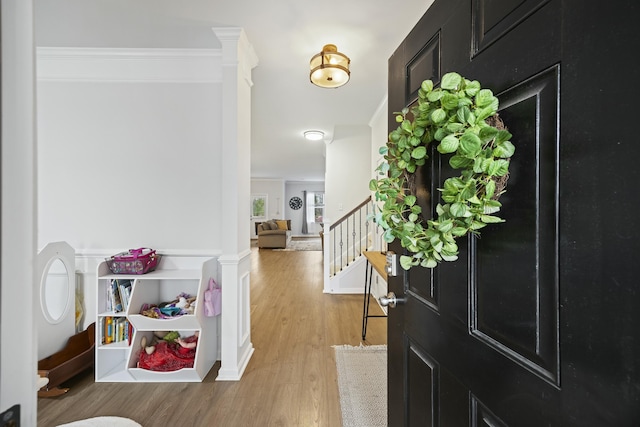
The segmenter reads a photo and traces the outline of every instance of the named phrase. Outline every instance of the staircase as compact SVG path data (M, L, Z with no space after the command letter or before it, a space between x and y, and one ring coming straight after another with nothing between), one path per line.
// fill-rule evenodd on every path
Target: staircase
M373 203L370 196L334 223L325 223L323 236L324 266L324 293L363 293L366 261L362 253L367 250L380 250L376 242L382 240L379 234L379 228L373 221Z

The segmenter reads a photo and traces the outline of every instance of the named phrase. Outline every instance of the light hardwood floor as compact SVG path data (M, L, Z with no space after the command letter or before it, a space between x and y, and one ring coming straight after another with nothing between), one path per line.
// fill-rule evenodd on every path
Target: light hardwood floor
M361 343L362 295L328 295L322 293L322 253L318 251L282 251L262 250L252 247L251 294L251 312L252 340L255 352L241 380L236 382L215 382L219 363L215 365L202 383L94 383L92 370L66 383L72 388L66 395L56 398L38 398L38 426L47 427L95 416L118 416L131 418L146 427L163 426L213 426L232 427L259 426L332 427L341 426L341 419L333 345ZM369 319L366 345L386 344L386 318ZM380 314L378 304L371 304L371 314Z

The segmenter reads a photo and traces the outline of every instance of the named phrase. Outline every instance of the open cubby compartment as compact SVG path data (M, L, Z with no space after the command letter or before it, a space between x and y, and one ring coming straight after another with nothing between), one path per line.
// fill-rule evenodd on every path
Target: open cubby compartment
M137 367L140 353L143 350L141 344L142 339L144 336L149 344L153 339L153 331L136 331L129 356L128 365L128 372L136 381L145 382L199 382L203 380L210 368L205 366L201 361L202 358L200 348L201 345L207 345L206 340L202 340L199 336L193 368L183 368L179 370L166 372L160 371L153 371ZM180 335L184 337L190 336L196 333L201 333L201 330L179 330Z
M103 316L110 315L112 316L119 313L124 315L124 312L116 312L112 310L108 310L108 292L110 288L111 284L111 280L117 276L106 278L99 278L99 285L97 291L97 304L98 314Z
M156 278L148 277L136 279L133 286L128 312L128 316L134 327L140 330L178 330L195 329L199 328L196 314L181 315L165 319L158 319L141 315L141 309L144 304L157 305L163 302L169 302L175 300L179 294L184 293L197 297L196 304L196 308L200 304L202 299L199 294L200 281L199 278L180 278L158 277ZM159 326L157 322L160 320L167 323L167 326Z
M119 345L96 346L95 355L95 376L96 382L128 382L133 381L133 377L124 368L129 357L130 350L129 346Z

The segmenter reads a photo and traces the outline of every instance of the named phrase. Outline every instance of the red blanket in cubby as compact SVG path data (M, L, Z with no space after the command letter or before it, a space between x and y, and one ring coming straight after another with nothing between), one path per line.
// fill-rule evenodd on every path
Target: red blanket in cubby
M174 342L159 341L156 345L155 351L151 354L147 354L145 350L141 349L139 358L138 367L144 369L155 371L175 371L184 368L193 368L196 350L195 348L185 348ZM195 335L184 339L185 342L196 342L197 338Z

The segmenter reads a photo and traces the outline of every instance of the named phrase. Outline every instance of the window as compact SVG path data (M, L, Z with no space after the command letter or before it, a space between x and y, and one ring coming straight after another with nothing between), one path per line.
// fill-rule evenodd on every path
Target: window
M319 224L323 223L324 213L324 192L307 192L307 222L310 223L314 222Z

